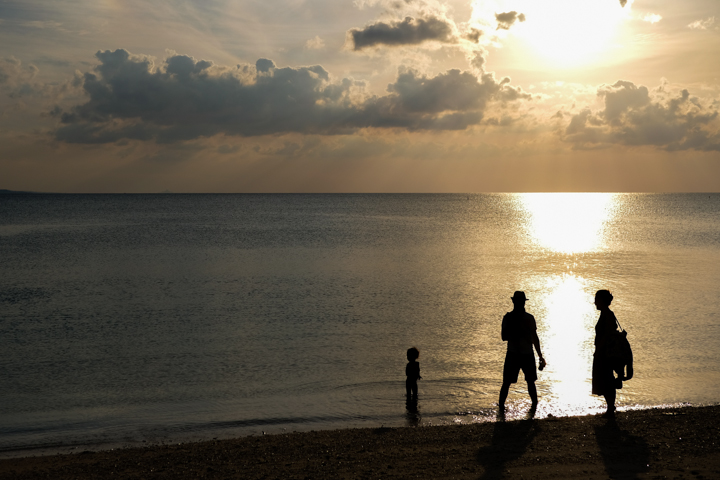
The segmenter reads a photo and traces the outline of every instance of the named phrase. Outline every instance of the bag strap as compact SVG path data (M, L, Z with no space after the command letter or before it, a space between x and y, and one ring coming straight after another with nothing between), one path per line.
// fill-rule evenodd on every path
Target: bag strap
M615 319L617 324L620 329L621 332L625 331L617 319L616 317Z

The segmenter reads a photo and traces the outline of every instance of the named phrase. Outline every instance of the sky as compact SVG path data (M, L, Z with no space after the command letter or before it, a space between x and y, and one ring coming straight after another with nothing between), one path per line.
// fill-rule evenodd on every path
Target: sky
M548 191L667 192L719 192L720 183L720 0L269 0L0 0L0 189L47 192L113 193L196 192L525 192Z

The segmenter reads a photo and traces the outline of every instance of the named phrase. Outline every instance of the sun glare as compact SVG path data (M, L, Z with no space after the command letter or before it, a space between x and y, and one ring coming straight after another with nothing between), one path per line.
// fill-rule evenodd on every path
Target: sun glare
M520 196L521 204L530 216L527 226L530 234L538 244L545 248L562 253L578 253L595 251L603 247L603 228L613 212L615 204L615 195L604 193L527 193Z
M619 28L623 19L628 17L632 2L630 0L623 8L618 0L555 0L542 2L535 0L518 0L511 2L496 1L489 5L485 2L476 1L475 13L479 15L481 9L484 18L494 18L494 14L499 13L506 9L524 14L525 21L513 24L510 29L510 35L515 35L526 44L535 61L561 68L571 68L597 62L602 55L609 53L618 42ZM490 13L489 8L502 10Z
M546 285L550 292L543 300L548 313L544 322L547 328L543 336L543 348L549 363L547 374L550 380L550 388L555 399L553 401L560 410L584 413L598 404L597 399L590 396L590 379L594 332L595 310L590 297L585 291L586 287L584 279L571 275L549 278Z

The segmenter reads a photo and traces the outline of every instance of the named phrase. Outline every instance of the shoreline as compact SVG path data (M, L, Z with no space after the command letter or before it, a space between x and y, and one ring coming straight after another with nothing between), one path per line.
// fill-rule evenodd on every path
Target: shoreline
M720 406L638 410L619 412L616 419L608 420L598 416L558 417L492 422L462 425L349 429L287 433L168 445L158 445L45 456L0 459L0 479L51 478L254 478L475 478L655 478L720 478Z

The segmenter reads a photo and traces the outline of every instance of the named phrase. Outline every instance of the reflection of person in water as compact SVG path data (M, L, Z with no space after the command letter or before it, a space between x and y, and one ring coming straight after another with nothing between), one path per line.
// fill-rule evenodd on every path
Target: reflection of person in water
M616 379L613 372L613 367L608 357L607 353L610 337L616 332L618 323L614 313L609 308L613 298L612 294L607 290L598 290L595 296L594 304L601 313L595 328L595 349L592 368L592 394L604 396L607 404L607 410L603 416L610 418L614 417L616 393Z
M546 364L542 354L535 320L533 316L525 311L526 295L521 291L515 291L512 299L515 308L503 317L501 337L507 344L507 350L503 372L503 382L500 393L499 402L499 409L503 413L505 401L508 395L510 385L517 382L520 369L522 370L528 387L528 392L531 398L533 409L537 406L538 401L535 383L537 376L535 357L533 351L534 346L539 358L541 371Z
M419 349L412 347L407 350L408 363L406 366L406 393L407 397L418 396L418 389L417 380L422 378L420 375L420 367L417 361L419 354Z

